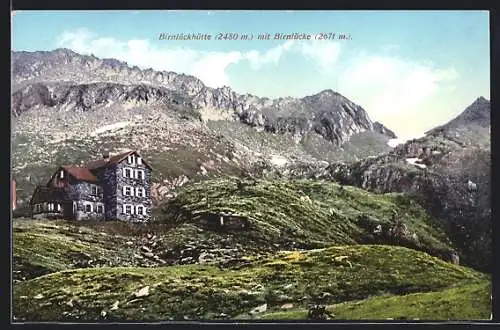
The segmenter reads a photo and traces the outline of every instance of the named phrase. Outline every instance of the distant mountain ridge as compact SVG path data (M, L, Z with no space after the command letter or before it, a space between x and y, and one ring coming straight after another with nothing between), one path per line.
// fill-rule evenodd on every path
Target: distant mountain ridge
M132 100L148 103L176 103L196 110L203 118L205 109L219 111L214 118L236 121L274 133L288 133L300 137L309 132L317 134L336 145L341 145L349 140L355 134L367 131L375 132L390 138L396 137L392 131L377 122L372 122L365 110L343 96L331 90L325 90L317 94L298 99L289 97L275 99L263 98L248 94L238 94L228 87L212 88L205 86L202 81L192 76L150 69L142 70L115 59L100 59L94 56L82 55L67 49L57 49L53 51L19 52L12 52L13 102L13 115L18 115L38 105L52 107L57 105L72 104L72 108L85 111L99 105L111 102ZM51 83L57 83L56 87L51 87Z

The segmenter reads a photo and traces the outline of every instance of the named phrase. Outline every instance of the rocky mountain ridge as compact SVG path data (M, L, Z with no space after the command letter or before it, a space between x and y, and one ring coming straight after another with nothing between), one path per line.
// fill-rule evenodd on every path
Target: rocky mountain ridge
M68 109L85 111L102 104L132 100L138 102L164 104L179 103L186 107L196 109L201 115L207 110L217 110L216 118L237 121L275 133L288 133L300 137L309 132L315 133L339 146L348 141L352 135L366 131L373 131L394 139L394 133L377 122L372 122L364 109L332 90L325 90L317 94L299 99L289 97L276 99L262 98L248 94L240 95L227 86L215 89L205 86L198 78L172 72L161 72L150 69L142 70L137 67L129 67L127 63L112 59L100 59L94 56L81 55L67 49L58 49L48 52L12 52L13 112L15 116L36 106L46 106L50 107L66 105ZM55 81L57 86L51 87Z

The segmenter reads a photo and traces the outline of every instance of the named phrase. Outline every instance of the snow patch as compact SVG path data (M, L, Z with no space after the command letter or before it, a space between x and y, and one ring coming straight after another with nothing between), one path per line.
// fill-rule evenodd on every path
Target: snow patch
M391 148L395 148L397 145L404 144L407 140L408 139L400 138L393 138L395 139L390 139L387 143Z
M131 125L132 123L128 121L124 121L126 122L120 122L108 125L103 126L97 129L93 132L90 134L93 136L109 131L118 130Z
M406 160L409 164L414 165L420 168L424 168L423 169L427 167L425 164L420 164L416 162L420 160L419 158L406 158Z
M283 166L287 164L288 162L287 158L277 155L272 155L270 160L272 164L276 165L277 166Z
M390 139L387 143L389 146L393 148L397 146L398 145L403 144L408 141L414 139L419 139L426 136L426 134L416 134L418 135L411 136L399 137L394 139Z

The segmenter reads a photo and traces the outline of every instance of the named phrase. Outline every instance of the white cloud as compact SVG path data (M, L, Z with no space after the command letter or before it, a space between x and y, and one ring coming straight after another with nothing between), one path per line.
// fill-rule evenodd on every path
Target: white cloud
M380 121L389 127L395 129L398 136L411 136L415 134L420 134L419 128L422 123L421 117L425 117L424 112L432 110L429 106L431 99L436 96L440 91L453 89L453 82L458 76L457 71L452 67L444 69L435 67L430 63L419 63L392 56L387 56L360 54L349 62L343 71L339 75L339 92L363 106L369 113L371 118Z
M263 51L251 50L246 52L232 51L228 52L200 51L185 47L170 47L165 44L160 46L154 45L147 40L134 40L122 41L107 37L99 37L85 28L72 31L68 31L62 34L58 41L58 47L65 47L84 54L93 54L99 57L115 58L142 68L147 68L151 67L157 70L165 70L191 74L197 77L210 87L218 87L229 84L229 77L226 72L228 66L244 61L248 61L252 69L257 70L266 65L277 65L285 53L293 52L301 54L317 63L318 69L323 72L334 64L340 52L340 45L330 42L321 43L317 42L304 42L288 41Z
M229 78L225 71L228 66L241 60L241 54L238 52L231 52L229 53L214 53L203 56L193 64L190 73L202 80L208 85L214 87L219 87L225 85L229 85Z
M329 73L333 70L338 58L340 54L341 48L339 43L324 41L314 41L310 42L302 42L300 45L302 53L318 64L320 69L322 73Z
M253 69L258 70L263 66L268 64L272 64L277 65L284 53L292 50L292 46L294 45L295 41L287 41L284 43L273 47L262 53L256 50L249 51L244 54L244 58L249 61Z

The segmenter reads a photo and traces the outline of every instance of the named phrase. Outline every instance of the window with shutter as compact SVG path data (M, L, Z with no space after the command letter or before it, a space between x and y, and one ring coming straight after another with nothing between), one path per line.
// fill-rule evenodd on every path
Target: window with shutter
M132 205L128 204L125 204L124 207L124 213L127 214L133 214L133 210Z
M133 196L133 188L129 186L124 186L123 189L123 195L126 196Z
M136 196L139 197L145 197L145 189L141 187L137 187L136 190Z

